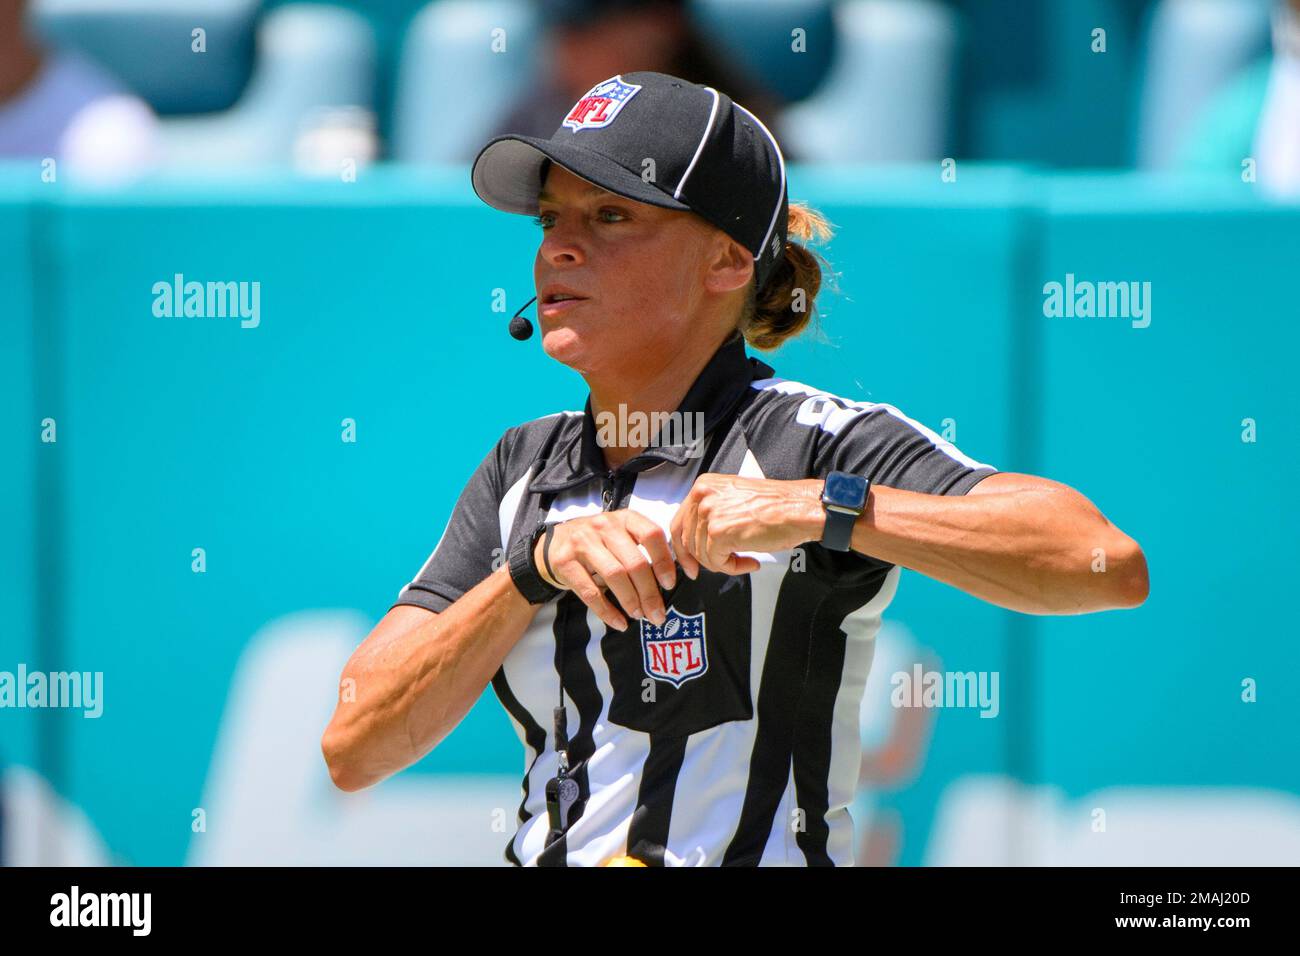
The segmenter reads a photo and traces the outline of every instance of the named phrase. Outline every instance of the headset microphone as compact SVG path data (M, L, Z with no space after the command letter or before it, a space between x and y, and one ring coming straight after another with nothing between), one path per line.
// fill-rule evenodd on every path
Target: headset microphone
M526 340L532 336L534 329L533 324L528 318L521 315L525 308L534 301L536 301L536 295L517 311L510 321L508 330L514 339L522 341Z

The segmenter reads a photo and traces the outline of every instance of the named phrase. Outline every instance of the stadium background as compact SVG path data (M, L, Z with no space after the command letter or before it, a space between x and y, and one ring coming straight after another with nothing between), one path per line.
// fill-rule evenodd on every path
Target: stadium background
M535 225L488 210L470 191L465 156L536 68L537 12L525 3L385 2L309 6L206 0L207 59L190 54L191 3L50 0L33 4L40 30L112 68L162 116L159 168L115 183L44 178L39 157L0 165L0 448L0 670L102 671L104 712L0 709L0 859L7 863L499 863L517 805L521 747L490 690L448 741L416 766L371 790L347 795L331 787L318 747L342 662L428 555L468 474L505 427L583 402L582 380L506 334L506 318L530 297ZM694 2L694 15L789 102L790 196L823 210L838 228L827 250L842 290L823 301L822 335L766 356L780 374L854 398L895 404L987 462L1072 483L1145 547L1152 595L1140 609L1063 619L1017 615L906 573L885 632L892 643L953 670L1000 674L999 714L940 708L919 754L875 799L899 832L898 863L1294 863L1300 856L1300 771L1292 610L1298 520L1284 476L1297 474L1295 365L1300 206L1242 181L1248 149L1210 121L1255 88L1269 54L1269 3L722 2ZM1045 317L1043 285L1070 275L1097 282L1151 282L1151 320ZM185 279L260 283L260 321L155 317L153 285ZM340 178L329 150L356 141L356 110L373 115L378 161ZM504 22L519 56L489 56L477 41ZM786 53L789 22L810 24L806 58ZM340 138L305 146L302 131L324 115ZM1106 53L1090 49L1095 27L1106 28ZM57 421L57 442L40 440L45 418Z

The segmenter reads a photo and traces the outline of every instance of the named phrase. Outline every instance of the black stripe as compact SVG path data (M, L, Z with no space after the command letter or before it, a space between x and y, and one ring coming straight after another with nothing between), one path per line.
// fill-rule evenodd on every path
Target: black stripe
M529 781L532 769L547 745L547 733L520 703L509 686L502 666L492 678L492 686L503 707L524 729L526 743L534 752L534 758L524 775L521 787L523 796L517 815L519 826L506 846L505 855L507 861L517 866L522 865L513 846L524 825L532 816L526 809L529 793Z
M795 721L808 664L812 629L800 621L807 609L819 603L830 588L811 573L788 571L783 577L775 608L756 707L756 736L750 759L749 775L738 826L721 860L724 866L758 865L789 779L795 733Z
M592 637L587 623L587 606L571 591L558 598L556 619L553 629L556 636L556 653L557 681L562 659L564 690L577 706L579 723L576 733L569 733L570 776L579 784L579 798L570 812L570 826L581 817L590 794L587 762L594 753L594 729L603 709L603 699L594 673L587 658L587 647ZM567 866L567 836L559 839L538 856L538 866Z
M650 866L663 866L677 781L683 762L688 736L670 736L651 734L649 740L649 752L643 763L637 806L630 823L627 840L628 854Z
M869 602L879 590L882 578L864 587L840 588L829 591L812 615L811 631L819 637L810 646L809 666L797 720L793 754L793 765L797 804L803 812L804 827L796 832L796 840L809 866L833 866L827 850L829 828L826 821L829 799L828 791L834 711L843 675L847 636L839 626L846 616Z

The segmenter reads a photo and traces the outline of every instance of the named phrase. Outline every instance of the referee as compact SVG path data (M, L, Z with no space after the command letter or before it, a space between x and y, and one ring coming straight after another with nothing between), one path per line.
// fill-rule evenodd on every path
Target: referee
M541 232L534 272L544 353L581 374L590 390L583 412L561 411L507 429L472 474L431 556L344 667L356 699L339 704L321 742L332 779L344 791L364 789L419 760L449 735L490 683L524 745L522 799L504 857L516 865L853 865L854 845L850 811L860 769L860 705L876 633L904 566L1023 614L1068 614L1139 605L1148 591L1140 547L1071 487L976 461L892 405L853 401L783 377L745 349L773 350L808 326L823 262L802 243L831 234L819 213L788 200L784 157L765 124L726 94L661 73L636 71L600 82L574 105L551 138L499 135L480 151L471 169L475 193L498 210L535 216ZM1095 548L1104 550L1106 573L1093 573ZM511 331L526 338L531 324L517 317Z

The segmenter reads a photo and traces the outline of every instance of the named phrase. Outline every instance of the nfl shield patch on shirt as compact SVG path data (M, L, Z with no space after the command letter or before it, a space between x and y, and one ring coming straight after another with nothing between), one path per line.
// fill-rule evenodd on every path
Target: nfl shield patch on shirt
M705 612L685 616L672 606L666 609L666 621L660 628L644 618L641 622L641 640L646 674L656 679L666 681L677 686L706 672L708 666L705 636Z
M619 631L606 630L600 640L600 652L607 668L613 694L608 713L611 723L645 732L671 736L695 733L728 721L751 719L754 711L750 687L751 653L751 587L748 575L730 576L702 568L694 581L678 570L676 587L663 593L666 620L661 628L646 620L629 619L629 628ZM579 638L586 630L588 609L571 593L560 599L576 602L571 628ZM582 654L571 654L575 682L592 671Z

